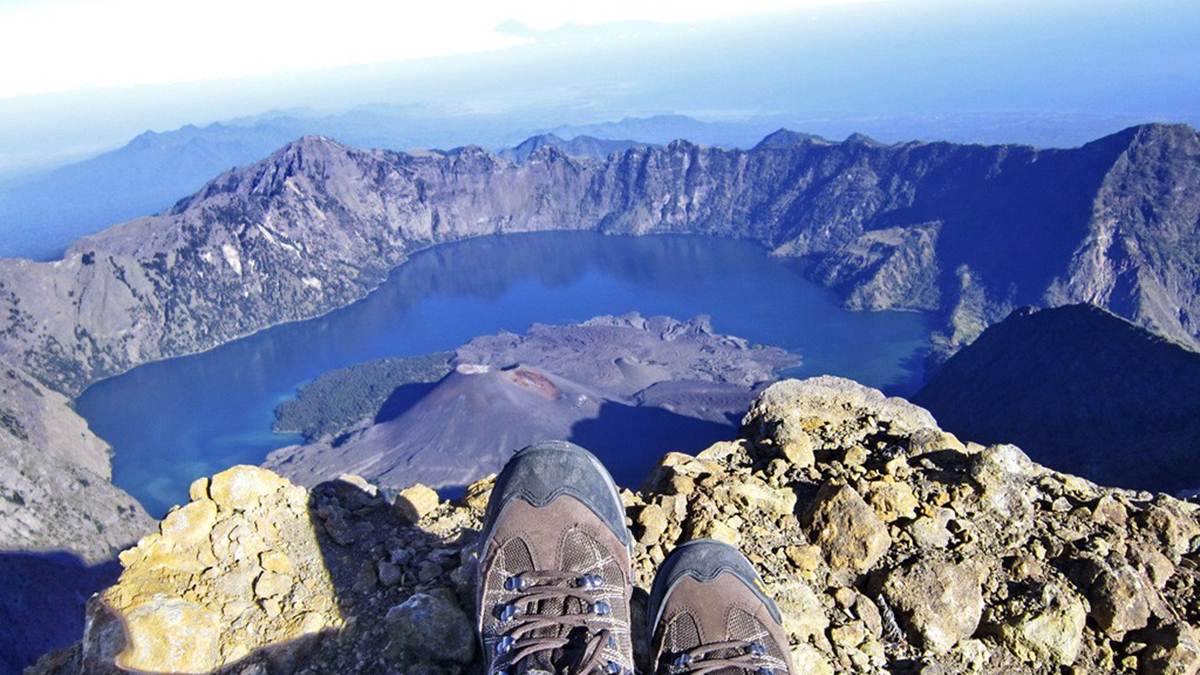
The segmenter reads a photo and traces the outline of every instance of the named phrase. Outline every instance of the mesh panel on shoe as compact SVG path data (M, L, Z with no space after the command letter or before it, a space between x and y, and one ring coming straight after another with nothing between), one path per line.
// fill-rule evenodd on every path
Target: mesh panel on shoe
M691 615L685 612L681 612L669 621L663 633L663 650L669 653L677 653L690 650L700 645L700 638L699 629L695 620Z
M728 639L735 640L758 641L766 648L769 662L782 672L786 672L785 661L789 657L783 653L783 646L778 644L764 625L752 614L740 608L732 608L728 618Z
M632 653L632 639L628 620L629 614L626 570L617 555L603 546L589 535L578 529L571 529L565 534L560 553L561 564L564 571L582 574L597 574L603 578L605 584L595 598L607 602L613 610L609 615L595 618L595 625L609 630L617 642L615 647L605 648L606 657L622 665L626 669L632 672L634 665L629 657ZM570 611L577 611L573 606Z
M594 573L604 578L604 586L595 596L595 600L604 600L613 608L608 616L594 616L591 624L597 628L607 628L616 640L616 646L604 648L605 658L620 663L629 673L633 670L630 628L627 618L629 614L626 597L627 579L622 565L617 557L584 532L573 528L564 535L559 553L561 571L581 576ZM482 602L483 618L483 641L489 657L502 629L497 614L497 608L515 599L521 593L504 590L504 582L508 577L534 570L534 564L530 550L523 540L515 538L508 541L499 549L487 574ZM564 612L577 613L588 611L579 600L570 599L567 606L562 599L542 600L533 611L551 615ZM551 665L544 658L535 663L525 663L521 671L551 669ZM535 632L534 635L554 635L558 632L554 627Z

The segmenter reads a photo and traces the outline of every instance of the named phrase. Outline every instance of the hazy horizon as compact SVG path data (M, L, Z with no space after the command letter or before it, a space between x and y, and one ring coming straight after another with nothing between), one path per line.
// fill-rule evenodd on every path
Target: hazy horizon
M1055 115L1104 120L1107 126L1142 121L1197 122L1200 109L1200 49L1188 31L1200 17L1200 7L1176 0L1139 3L1105 1L947 3L941 0L856 1L852 2L762 2L737 15L702 4L691 14L676 2L653 18L623 5L589 23L573 23L535 3L509 12L534 18L532 27L516 19L493 25L490 32L508 37L482 50L389 60L322 67L307 57L297 70L191 80L138 82L20 96L19 83L0 79L0 174L50 167L117 147L145 130L161 131L284 110L304 109L321 116L370 104L413 105L448 112L492 113L509 120L513 132L663 113L680 113L710 120L756 117L824 120L935 118L923 126L937 131L936 117L989 120ZM268 17L257 17L266 44L291 43L273 31ZM303 22L287 23L301 40L293 50L312 50ZM429 31L445 30L446 15L430 18ZM487 31L476 21L468 21L471 31ZM50 48L63 36L46 36ZM347 38L330 39L332 47L346 43Z

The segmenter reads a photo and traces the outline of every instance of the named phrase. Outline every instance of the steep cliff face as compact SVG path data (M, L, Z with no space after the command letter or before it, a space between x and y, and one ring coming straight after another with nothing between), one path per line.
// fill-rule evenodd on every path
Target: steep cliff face
M1038 461L1063 470L1074 470L1100 482L1133 488L1175 491L1200 489L1200 468L1196 464L1196 448L1200 446L1200 354L1178 343L1156 335L1102 309L1086 304L1038 310L1022 309L984 331L980 337L945 363L913 400L931 410L947 429L987 442L1006 440L1018 443Z
M1196 338L1197 223L1200 140L1188 127L1147 126L1132 129L1071 151L920 143L885 146L857 137L838 144L797 136L746 151L703 148L680 140L662 148L636 147L603 160L573 159L548 146L515 165L477 148L421 155L353 150L321 138L303 138L257 164L227 172L163 215L139 219L78 242L56 263L0 260L0 309L7 317L0 332L0 354L62 392L75 393L88 383L146 361L204 349L278 322L313 316L363 296L414 248L475 235L546 229L595 229L616 233L685 232L751 238L783 255L801 257L814 276L838 288L853 307L937 309L949 318L938 347L949 354L1016 305L1093 301L1164 334L1193 343Z
M639 491L622 493L635 543L635 626L656 566L673 547L695 537L716 537L742 548L781 607L797 673L1119 673L1195 675L1200 664L1200 507L1161 495L1111 489L1034 464L1015 446L966 444L939 429L927 411L843 379L818 378L774 384L757 399L743 421L742 439L716 444L696 456L668 453ZM471 673L479 658L471 625L475 542L492 479L470 486L462 499L447 503L423 486L395 494L351 475L305 490L260 467L237 467L193 484L190 503L169 513L155 532L121 555L124 571L118 583L92 600L81 645L44 658L32 673L176 672L181 673ZM639 659L645 659L646 635L634 634Z
M109 448L70 407L68 399L14 368L0 368L0 551L36 551L69 549L91 564L105 559L144 534L152 522L137 501L110 483Z

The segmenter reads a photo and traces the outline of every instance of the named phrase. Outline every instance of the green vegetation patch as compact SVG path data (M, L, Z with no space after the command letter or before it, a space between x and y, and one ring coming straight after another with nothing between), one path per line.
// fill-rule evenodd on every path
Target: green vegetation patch
M328 436L335 436L347 430L365 418L373 417L397 388L407 384L436 382L451 371L450 362L454 352L437 352L421 356L386 358L324 373L300 389L295 397L280 404L275 411L276 421L273 429L280 433L299 433L309 441Z

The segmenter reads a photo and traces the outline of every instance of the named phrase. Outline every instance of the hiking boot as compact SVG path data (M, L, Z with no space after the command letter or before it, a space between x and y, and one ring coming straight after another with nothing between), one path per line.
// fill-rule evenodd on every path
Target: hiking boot
M778 608L762 589L762 583L749 561L730 545L711 540L695 540L680 546L663 562L653 584L647 610L652 649L654 673L663 674L722 675L791 675L788 643Z
M630 599L632 591L631 536L625 525L625 514L615 483L596 457L580 447L566 442L545 442L518 451L499 474L488 504L479 549L480 566L477 587L478 624L488 675L533 673L610 674L632 675L634 667L630 629Z

